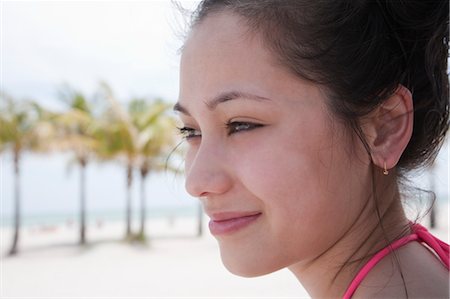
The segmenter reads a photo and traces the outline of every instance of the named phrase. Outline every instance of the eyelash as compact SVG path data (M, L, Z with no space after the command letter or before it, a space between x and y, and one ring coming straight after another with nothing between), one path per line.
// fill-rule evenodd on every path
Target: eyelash
M192 128L186 127L178 127L179 132L183 139L190 139L196 137L200 137L201 135L195 132L198 131Z
M232 134L245 131L249 131L263 126L264 125L254 123L246 122L230 122L226 124L226 128L228 129L228 135L232 135ZM201 137L201 133L197 130L189 127L180 127L182 128L178 128L179 132L182 136L185 139L189 139L197 137ZM241 128L244 126L246 128ZM239 129L237 128L242 127Z

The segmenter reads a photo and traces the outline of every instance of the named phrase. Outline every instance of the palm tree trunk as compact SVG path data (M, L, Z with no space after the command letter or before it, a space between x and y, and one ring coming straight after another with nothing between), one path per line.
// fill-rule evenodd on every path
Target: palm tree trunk
M430 224L430 228L436 228L436 207L435 209L436 202L438 199L439 198L435 198L431 204L433 204L431 206L429 222ZM435 176L435 164L433 163L430 168L430 174L429 172L430 182L430 188L433 193L436 194L436 190L435 181L436 177Z
M145 183L147 175L147 173L145 170L141 170L141 188L140 192L141 202L141 217L140 230L139 234L142 239L145 239L145 234L146 216L146 205L145 201L146 195Z
M126 188L127 188L126 193L126 238L130 238L132 234L131 227L131 214L132 208L131 206L132 202L131 193L132 179L133 181L132 166L130 165L127 166L126 175L126 183L127 181Z
M20 232L21 216L20 209L21 211L21 205L20 198L21 200L20 191L20 154L17 150L14 153L14 195L15 199L14 214L14 232L12 244L11 248L8 255L13 255L17 254L18 250L19 232Z
M436 213L435 202L434 202L431 208L430 215L430 228L434 229L435 227L436 229Z
M200 203L198 206L198 224L197 235L198 237L202 236L203 232L203 211L202 206Z
M86 177L85 179L86 164L87 164L85 160L80 160L80 216L80 238L79 242L81 246L82 245L86 243Z

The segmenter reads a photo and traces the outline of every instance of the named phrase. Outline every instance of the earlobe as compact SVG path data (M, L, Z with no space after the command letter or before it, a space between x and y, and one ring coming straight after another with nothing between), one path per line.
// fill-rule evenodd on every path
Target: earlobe
M388 170L396 166L411 137L413 128L413 110L412 93L405 87L400 84L396 91L375 110L370 115L370 119L366 124L367 140L371 148L371 157L374 164L384 170Z

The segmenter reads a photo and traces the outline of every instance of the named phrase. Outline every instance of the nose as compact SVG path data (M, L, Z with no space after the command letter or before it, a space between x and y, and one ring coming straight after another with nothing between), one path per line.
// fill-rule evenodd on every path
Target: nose
M228 171L225 156L218 146L210 145L203 143L202 144L195 153L187 156L186 161L186 174L185 189L192 197L204 197L210 195L216 195L225 193L232 187L232 179Z

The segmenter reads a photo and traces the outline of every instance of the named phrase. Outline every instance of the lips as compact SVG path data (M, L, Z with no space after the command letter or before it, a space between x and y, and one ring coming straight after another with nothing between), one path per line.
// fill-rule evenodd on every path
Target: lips
M225 213L216 213L211 215L211 219L209 223L209 229L213 235L226 235L234 233L241 230L255 222L262 214L259 212L227 212Z

